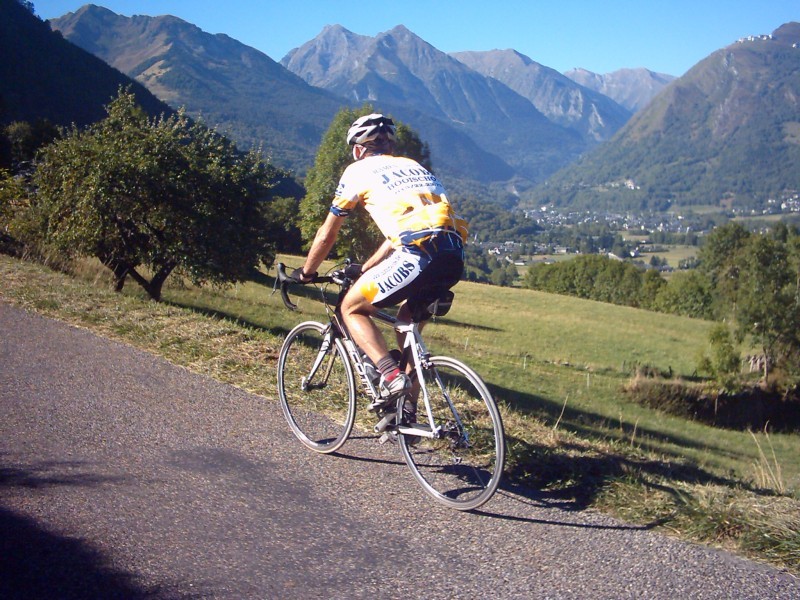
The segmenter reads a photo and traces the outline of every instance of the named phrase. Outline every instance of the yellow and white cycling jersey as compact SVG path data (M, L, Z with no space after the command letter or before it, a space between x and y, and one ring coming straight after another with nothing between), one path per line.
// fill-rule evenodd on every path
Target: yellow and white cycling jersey
M446 196L445 189L435 176L415 161L407 158L388 155L377 155L364 158L349 165L342 175L330 210L337 216L347 216L361 201L381 231L394 247L417 245L440 231L455 231L466 241L467 233L467 222L455 214Z

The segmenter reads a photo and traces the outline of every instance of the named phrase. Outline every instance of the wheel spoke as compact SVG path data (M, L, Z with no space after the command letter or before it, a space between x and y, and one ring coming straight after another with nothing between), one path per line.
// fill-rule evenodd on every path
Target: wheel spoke
M484 503L494 494L501 479L505 456L504 434L500 415L486 386L474 372L458 361L444 357L431 358L433 367L424 371L432 412L436 425L441 427L439 438L422 438L410 435L401 435L401 446L405 458L415 477L425 490L440 502L452 508L467 510L476 508ZM417 410L420 420L424 419L425 411L421 399Z
M294 328L287 336L281 349L278 362L278 388L282 409L293 432L304 445L317 452L333 452L342 446L349 435L353 425L355 413L355 382L352 370L340 341L331 339L324 325L314 322L305 322Z

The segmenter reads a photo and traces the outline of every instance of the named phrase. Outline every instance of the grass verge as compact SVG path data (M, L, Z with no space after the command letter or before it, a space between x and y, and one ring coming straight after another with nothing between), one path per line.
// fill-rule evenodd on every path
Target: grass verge
M631 365L647 364L680 375L690 372L696 345L702 343L705 323L526 291L459 284L457 305L447 318L426 328L426 338L435 352L451 354L478 368L500 402L507 430L509 479L537 490L545 498L570 510L596 508L633 522L763 560L800 575L800 501L798 497L800 438L797 434L768 434L715 429L626 402L620 388L629 380ZM80 326L151 352L187 368L268 397L275 398L275 361L283 336L296 323L322 313L317 301L301 299L302 315L283 310L278 297L270 295L269 277L223 290L173 286L166 289L164 303L152 303L132 287L123 294L114 294L102 269L84 265L75 277L54 272L40 265L0 256L0 297L6 302Z

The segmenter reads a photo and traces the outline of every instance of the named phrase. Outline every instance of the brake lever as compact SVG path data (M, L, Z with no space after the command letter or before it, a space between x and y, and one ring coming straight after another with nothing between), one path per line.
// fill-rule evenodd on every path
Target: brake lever
M282 300L285 306L291 310L295 311L298 307L289 299L288 290L289 285L294 282L286 273L284 263L278 263L277 268L277 278L276 276L274 291L280 290Z

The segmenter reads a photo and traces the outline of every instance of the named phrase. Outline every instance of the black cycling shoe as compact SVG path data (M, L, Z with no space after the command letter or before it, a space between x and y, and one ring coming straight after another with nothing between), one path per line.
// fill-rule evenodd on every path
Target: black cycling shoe
M401 425L411 427L417 424L417 405L407 398L404 403L401 416ZM421 437L413 434L405 434L404 438L409 446L415 446L419 444L421 440Z
M404 403L402 411L402 418L401 423L405 425L413 425L417 423L417 404L407 399Z

